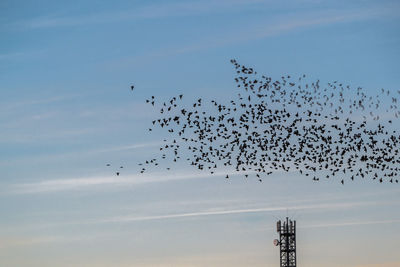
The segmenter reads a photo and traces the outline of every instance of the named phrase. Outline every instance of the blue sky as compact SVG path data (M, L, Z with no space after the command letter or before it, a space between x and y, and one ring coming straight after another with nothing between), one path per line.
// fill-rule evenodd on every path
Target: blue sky
M359 181L343 186L337 181L315 183L295 173L277 173L260 183L235 177L226 182L222 173L211 177L182 164L167 173L157 169L139 176L137 162L155 155L164 136L161 131L149 134L146 130L156 113L143 102L151 94L163 99L183 92L188 102L198 97L224 99L236 93L233 78L234 73L229 61L232 57L276 79L285 74L298 75L305 73L312 79L327 82L336 80L362 87L372 95L381 88L399 91L400 31L400 4L395 1L337 1L297 0L293 1L227 0L216 1L1 1L0 9L0 265L15 266L278 266L278 249L271 244L276 235L275 221L288 215L298 220L298 261L300 266L391 267L400 265L397 249L400 245L399 214L400 188L391 184L378 184L372 181ZM115 177L113 167L121 164L125 166L122 176ZM132 82L137 87L133 93L128 89ZM104 166L110 161L112 168Z

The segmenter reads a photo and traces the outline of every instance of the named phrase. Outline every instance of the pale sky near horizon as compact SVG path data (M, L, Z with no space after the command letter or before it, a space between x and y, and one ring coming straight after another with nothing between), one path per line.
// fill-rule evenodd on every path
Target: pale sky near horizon
M229 62L232 58L276 79L285 74L298 75L305 73L312 79L327 82L336 80L362 87L371 94L382 88L395 92L400 89L400 5L399 1L343 0L333 1L313 0L275 1L269 0L137 1L0 1L0 266L279 266L279 252L272 242L277 236L275 222L288 216L297 220L298 265L308 267L400 267L400 185L364 180L342 185L336 180L314 182L296 173L276 173L261 183L233 175L227 182L222 169L219 175L211 176L179 163L170 172L155 168L141 176L137 163L158 154L158 147L164 136L162 132L147 133L150 122L157 114L143 102L152 94L161 99L183 93L187 102L199 97L227 100L237 92L233 79L234 71ZM119 177L114 174L120 164L125 166ZM135 92L130 91L131 82L135 84ZM393 126L399 129L398 119Z

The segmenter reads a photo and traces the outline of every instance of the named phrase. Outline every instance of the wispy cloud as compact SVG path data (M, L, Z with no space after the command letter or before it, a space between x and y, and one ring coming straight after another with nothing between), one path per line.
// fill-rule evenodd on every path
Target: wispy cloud
M323 211L324 212L328 211L350 209L367 206L382 204L382 203L367 201L358 201L360 202L322 203L317 204L313 203L300 205L297 204L276 206L258 203L255 207L241 208L237 208L235 209L230 206L220 206L196 211L186 212L179 212L155 215L140 215L136 214L132 215L116 216L105 218L101 218L84 221L74 221L59 223L50 223L44 225L47 227L54 227L66 225L93 224L125 223L145 221L149 221L173 219L181 219L195 217L222 216L225 215L243 215L253 213L275 213L289 210L294 211L305 211L307 210L317 212ZM315 227L333 227L340 226L347 223L343 223L338 224L332 223L334 224L320 224ZM308 226L303 226L305 228L314 227L313 225ZM397 222L395 219L389 222ZM357 223L348 223L348 225ZM369 223L377 223L377 221ZM380 223L386 222L385 220Z
M345 209L352 208L362 206L371 205L371 202L350 202L346 203L332 203L320 204L300 205L296 205L288 207L287 206L269 207L265 207L245 209L226 209L207 211L191 212L187 213L169 214L164 215L144 216L126 216L94 221L87 223L120 223L141 221L156 220L161 220L168 219L207 216L226 215L239 214L256 213L260 213L282 211L289 209L293 211L296 210L321 210L328 211L326 210Z
M123 22L136 20L151 19L156 19L172 17L197 16L232 12L236 10L242 12L246 8L263 7L270 6L273 2L269 0L229 0L209 1L190 1L168 2L162 2L139 7L133 9L103 13L88 14L80 16L60 16L52 15L35 18L21 23L24 27L36 29L60 27L70 27L84 25L102 24ZM316 20L304 21L307 25L302 25L298 24L298 26L306 26L312 24L319 24L337 22L350 19L354 20L363 17L368 14L369 17L378 15L382 15L382 11L387 12L394 8L388 6L388 8L374 8L361 10L359 9L355 12L345 12L341 11L336 13L344 15L337 16L333 22L330 16ZM312 1L303 0L294 3L298 5L308 3L312 3Z
M143 148L155 147L159 146L163 144L163 142L158 142L159 141L155 142L141 143L136 144L126 145L113 147L101 149L90 151L90 153L100 153L118 151L130 150L134 149Z
M334 24L352 22L378 18L387 15L392 14L396 15L391 7L367 8L343 12L343 10L335 10L302 14L298 16L285 15L262 22L258 22L252 27L247 25L247 27L237 32L225 34L222 36L215 36L206 40L196 42L196 44L180 48L170 52L172 54L184 53L189 52L233 44L238 44L284 34L298 30L302 30L319 26L325 26Z
M106 218L102 218L86 220L73 221L58 223L49 223L39 226L47 228L81 225L125 224L149 221L156 221L180 219L181 220L199 217L209 217L233 215L241 215L267 213L271 214L289 209L293 211L306 211L314 213L321 212L331 212L335 210L353 209L368 206L385 204L379 202L362 201L358 202L326 203L311 204L284 206L258 205L258 207L250 208L233 209L228 207L216 207L211 209L189 212L173 213L154 215L137 215L113 216ZM15 246L22 246L35 245L43 243L66 242L80 242L86 239L93 239L100 236L96 234L92 236L80 237L67 236L69 237L57 236L42 237L15 239L3 238L3 242L0 243L0 248ZM400 223L400 219L390 219L386 220L354 221L347 221L331 223L309 224L304 223L298 226L299 229L308 228L326 228L347 227L367 225L392 224L396 224ZM272 225L271 227L253 228L252 231L269 231L273 229ZM107 235L114 235L112 232Z
M16 194L37 193L54 192L74 190L95 188L99 188L101 186L112 186L135 185L156 182L162 182L186 179L191 179L215 176L220 176L228 174L232 176L237 175L242 175L243 173L229 171L231 172L219 172L212 175L210 173L200 172L175 173L167 174L163 173L141 174L131 175L122 177L120 176L106 176L86 177L52 180L45 180L37 182L11 185L7 192Z
M174 214L154 216L122 217L118 217L100 220L95 220L83 222L69 222L58 224L47 225L46 227L50 227L66 225L79 225L102 224L125 223L132 223L136 222L158 220L181 219L196 217L235 215L240 215L252 213L268 213L283 210L287 208L279 207L267 207L267 208L232 210L210 211ZM3 237L0 243L0 249L11 247L29 246L33 246L50 243L63 243L89 241L103 237L110 237L119 235L119 233L98 233L84 236L80 233L79 236L51 236L23 237L19 238L15 237ZM313 228L313 229L322 227L326 228L347 227L369 225L392 224L399 224L400 220L379 220L348 222L329 223L323 224L297 225L297 229ZM320 210L331 210L356 207L363 205L367 205L367 203L345 203L341 204L327 204L291 207L301 210L313 210L317 212ZM275 228L271 226L272 227L252 228L253 231L270 231ZM387 265L365 265L365 267L385 266ZM389 264L388 267L397 266ZM358 267L364 267L364 265L360 266Z
M84 25L91 24L99 24L121 22L132 20L145 19L151 19L171 17L191 16L231 11L234 9L240 9L246 6L250 6L270 2L263 0L223 0L221 1L195 1L165 2L139 7L131 10L111 13L101 13L81 16L79 17L58 17L52 16L36 18L25 23L25 26L31 28L40 28L63 27Z
M112 146L94 149L90 149L78 150L70 152L56 153L50 153L42 155L36 155L32 156L20 157L16 159L8 159L0 161L0 165L6 165L27 162L25 161L34 162L49 162L55 160L64 160L70 158L84 158L91 157L108 153L113 152L120 152L125 151L145 149L147 148L158 147L163 144L163 142L155 141L153 142L149 142L132 144L128 144L117 146ZM79 132L79 131L74 134L89 133L89 131L85 131ZM75 133L70 131L64 134L73 134Z
M142 60L148 62L152 59L156 59L160 57L167 57L210 49L223 47L231 45L237 45L281 35L297 31L301 31L313 28L342 23L348 23L389 17L390 16L398 16L398 13L392 11L400 8L397 4L394 8L392 5L384 6L379 6L347 11L339 10L330 10L307 12L292 14L282 14L271 16L264 20L248 23L243 23L241 27L236 27L234 32L228 31L219 32L214 35L209 35L195 41L191 44L187 44L163 49L132 57L126 57L111 61L106 64L106 68L114 68L129 65L133 62Z

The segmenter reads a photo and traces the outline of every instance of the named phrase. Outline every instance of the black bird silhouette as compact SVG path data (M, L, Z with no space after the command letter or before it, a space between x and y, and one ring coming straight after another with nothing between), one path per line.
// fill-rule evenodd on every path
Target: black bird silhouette
M253 172L261 183L261 175L270 175L277 171L297 171L300 175L313 177L312 181L320 181L320 177L336 178L344 185L346 179L364 178L369 177L380 182L387 181L397 182L400 171L400 135L393 129L394 121L400 114L397 104L397 98L386 89L376 96L369 96L361 87L353 88L338 81L329 82L324 86L320 80L308 81L305 74L296 79L287 74L276 80L264 75L260 76L251 68L241 65L235 60L231 60L236 72L234 79L240 91L236 98L230 99L225 104L216 100L199 99L186 107L178 99L182 99L182 95L168 99L159 107L155 104L154 97L145 101L160 111L160 117L152 120L152 126L165 130L171 141L164 140L165 144L160 147L163 153L160 159L176 163L184 153L186 160L193 167L214 174L220 166L242 173L246 178ZM158 162L154 159L146 161L146 165L159 166ZM380 119L385 112L390 120L386 121Z

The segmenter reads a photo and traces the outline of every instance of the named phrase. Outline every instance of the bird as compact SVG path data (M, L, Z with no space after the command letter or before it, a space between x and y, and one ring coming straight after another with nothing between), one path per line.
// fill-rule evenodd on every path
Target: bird
M249 177L248 172L254 172L261 183L260 175L271 176L277 171L287 172L294 170L301 176L313 176L312 180L321 182L320 177L336 179L343 185L345 178L356 179L369 177L380 182L397 177L400 173L400 136L389 127L400 113L396 105L397 100L385 90L376 96L371 96L361 87L354 88L339 81L328 82L324 85L321 80L308 81L305 74L297 78L285 74L279 79L257 74L254 69L240 64L235 60L231 60L235 75L234 80L240 93L231 95L226 102L213 99L209 101L199 98L188 104L178 100L182 99L183 95L172 96L158 104L153 96L145 101L160 112L157 118L152 118L150 131L157 129L165 132L164 144L158 149L164 152L159 159L174 164L184 154L189 165L202 171L207 171L212 175L219 174L215 170L221 167L244 173L245 178ZM391 103L386 112L392 113L388 121L376 115L385 107L384 103ZM160 167L159 162L154 160L146 160L147 166ZM383 178L376 179L375 173ZM355 119L358 114L361 119Z

